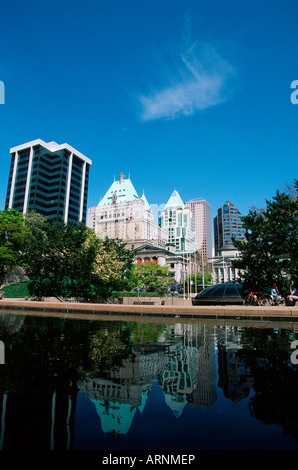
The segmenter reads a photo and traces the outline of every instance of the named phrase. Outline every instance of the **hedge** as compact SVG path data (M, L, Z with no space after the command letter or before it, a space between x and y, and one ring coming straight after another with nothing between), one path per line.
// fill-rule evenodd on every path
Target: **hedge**
M158 297L162 296L158 293L146 292L132 292L118 291L114 291L111 293L111 297Z

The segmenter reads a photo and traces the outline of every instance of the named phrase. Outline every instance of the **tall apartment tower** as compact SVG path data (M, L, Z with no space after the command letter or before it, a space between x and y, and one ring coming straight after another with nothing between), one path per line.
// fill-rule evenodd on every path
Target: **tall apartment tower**
M239 212L238 208L231 203L232 202L226 201L217 211L217 215L214 219L214 235L215 255L219 254L223 246L229 243L232 243L232 238L239 240L245 240L245 230L243 226L243 215Z
M58 145L54 142L47 143L38 139L27 143L11 148L11 161L5 205L5 209L14 209L25 214L30 210L34 210L47 218L52 218L58 221L79 223L80 222L86 223L87 199L89 171L92 161L69 145L65 144Z
M203 199L193 199L185 203L185 206L191 209L194 221L194 226L196 237L197 249L201 256L202 260L206 261L212 257L212 229L211 206L207 201Z
M176 248L176 251L181 253L192 252L196 252L196 242L193 217L190 208L186 207L181 198L178 192L175 189L172 194L159 217L159 223L160 227L166 230L168 234L168 243Z

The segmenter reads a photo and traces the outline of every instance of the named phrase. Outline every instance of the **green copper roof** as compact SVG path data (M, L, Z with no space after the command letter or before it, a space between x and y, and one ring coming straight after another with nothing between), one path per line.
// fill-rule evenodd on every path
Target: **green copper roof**
M142 194L141 198L144 202L145 206L144 205L145 209L149 211L150 210L150 206L146 197L143 191L143 196Z
M120 173L119 181L114 181L105 195L101 200L98 205L99 206L110 205L114 203L123 203L128 202L139 199L139 197L130 179L125 179L123 173Z
M184 208L184 204L179 194L176 190L174 190L164 209L173 208L177 208L177 207L182 209Z

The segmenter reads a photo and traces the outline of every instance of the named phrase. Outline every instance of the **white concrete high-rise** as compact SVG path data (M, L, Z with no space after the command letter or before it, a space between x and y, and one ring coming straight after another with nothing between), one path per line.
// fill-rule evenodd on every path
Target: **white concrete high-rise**
M159 217L159 223L160 227L166 230L168 234L168 243L174 246L177 252L196 252L196 243L193 217L190 208L186 207L181 198L178 192L175 189L172 194Z

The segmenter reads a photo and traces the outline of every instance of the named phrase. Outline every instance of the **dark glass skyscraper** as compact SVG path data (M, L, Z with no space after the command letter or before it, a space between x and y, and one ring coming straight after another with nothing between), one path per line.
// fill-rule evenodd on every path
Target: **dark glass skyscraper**
M218 255L223 246L227 244L232 243L232 239L239 240L245 240L245 230L243 227L243 215L239 211L237 207L230 202L225 202L221 208L217 209L217 215L214 219L214 242L215 254Z
M46 143L38 139L31 142L10 149L11 161L5 205L5 209L11 208L26 213L30 210L34 210L48 218L53 218L59 221L77 223L81 221L86 224L87 199L89 171L92 161L67 144L58 145L54 142Z

